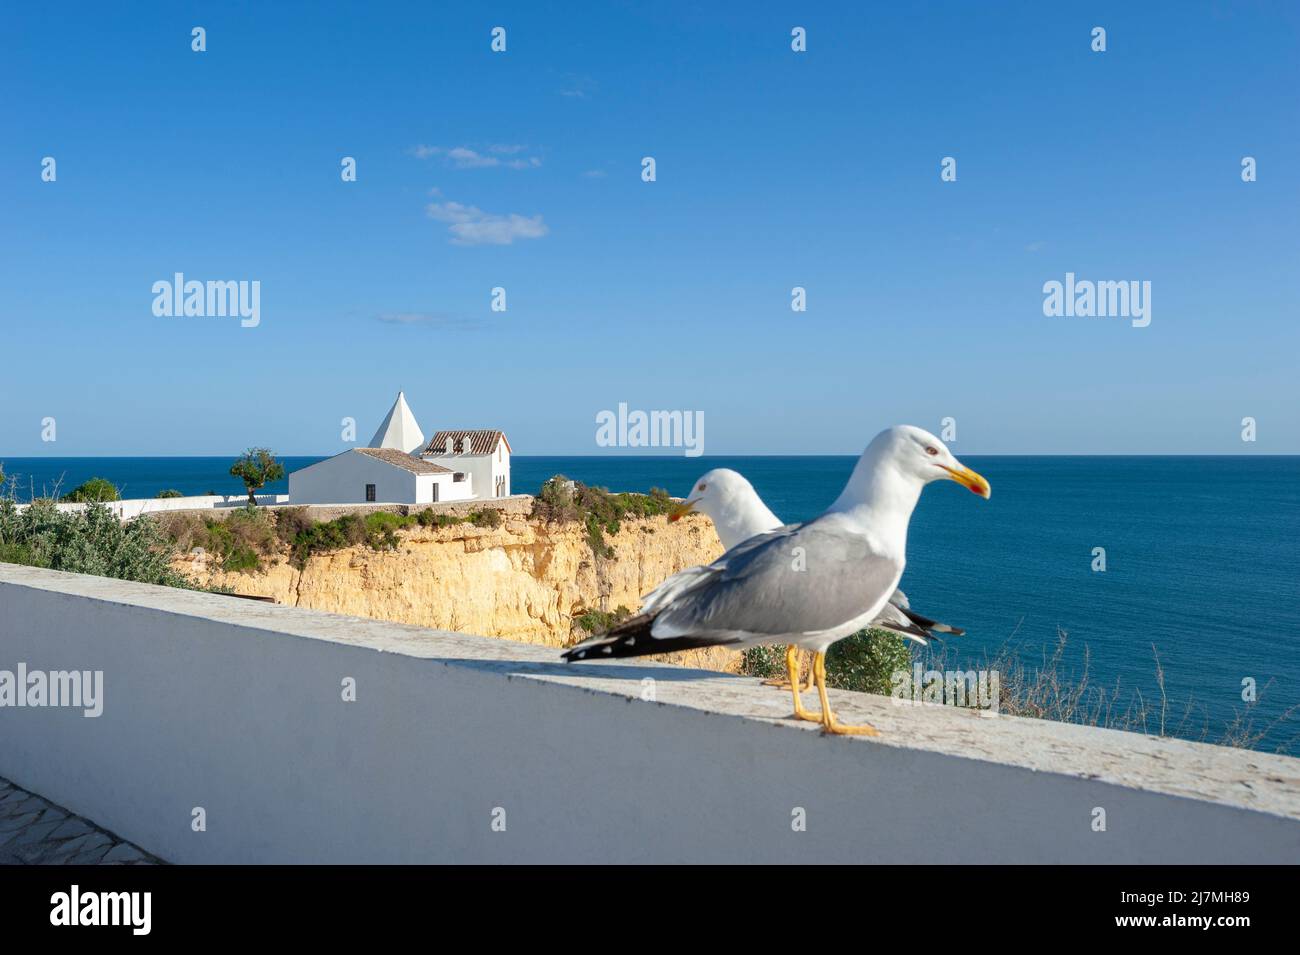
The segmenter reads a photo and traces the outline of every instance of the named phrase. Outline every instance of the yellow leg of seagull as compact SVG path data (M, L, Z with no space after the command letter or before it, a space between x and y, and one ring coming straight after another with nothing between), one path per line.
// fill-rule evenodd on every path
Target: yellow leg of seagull
M797 646L792 645L787 648L786 659L787 667L790 677L790 687L792 691L794 703L794 718L819 723L823 721L821 716L803 708L800 697L800 678L799 671L798 650Z
M784 678L772 678L763 680L761 684L789 690L792 685L791 681L792 677L788 676ZM795 649L797 657L797 648L791 645L787 650L787 670L798 676L801 671L797 663L792 671L789 665L789 652ZM808 671L807 681L802 690L811 691L814 685L811 665Z
M879 736L881 732L869 725L848 725L838 723L829 703L826 688L825 665L825 652L818 652L814 658L814 673L822 710L823 733L839 735L856 735Z

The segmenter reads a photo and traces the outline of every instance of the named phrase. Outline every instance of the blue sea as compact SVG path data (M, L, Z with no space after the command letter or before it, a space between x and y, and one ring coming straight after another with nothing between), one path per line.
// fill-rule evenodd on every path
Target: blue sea
M947 643L948 654L973 666L1009 645L1031 666L1055 645L1058 629L1068 632L1066 663L1078 675L1087 650L1090 683L1158 699L1156 655L1163 670L1171 724L1179 722L1190 702L1193 716L1181 735L1218 740L1226 723L1243 710L1243 681L1253 678L1258 688L1257 727L1271 722L1300 700L1300 457L964 456L962 460L990 479L992 499L984 502L951 481L927 487L911 524L908 567L902 583L916 610L969 631ZM681 497L709 467L731 467L745 474L779 517L790 522L813 517L836 497L856 460L851 456L514 457L513 491L531 493L556 472L613 490L644 491L657 485ZM64 491L94 475L121 486L124 497L148 497L167 487L189 494L241 492L242 486L227 474L231 458L12 458L3 462L6 473L20 475L20 494L51 488L61 476ZM1300 732L1300 718L1274 727L1261 746L1282 748ZM1105 548L1106 572L1092 571L1096 547ZM283 458L290 471L321 458ZM287 492L287 481L265 490Z

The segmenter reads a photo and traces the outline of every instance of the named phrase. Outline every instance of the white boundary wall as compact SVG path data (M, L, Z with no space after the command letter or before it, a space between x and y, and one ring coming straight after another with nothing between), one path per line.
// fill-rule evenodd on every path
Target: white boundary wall
M93 720L72 709L0 708L0 774L173 862L1294 862L1300 859L1300 760L1117 732L936 708L900 708L883 698L834 691L837 712L848 722L869 719L885 732L881 740L821 737L813 726L786 720L788 697L753 680L668 666L558 663L552 649L0 563L0 668L103 670L104 714ZM341 681L356 679L357 702L342 702ZM206 810L206 832L191 831L193 808ZM1106 832L1092 830L1096 808L1106 812ZM792 817L805 811L807 831L792 831ZM491 828L497 810L505 810L506 831Z
M168 511L242 507L248 504L247 494L237 495L206 495L169 498L129 499L104 503L107 508L122 520L129 520L146 513L156 513ZM261 494L254 497L259 506L285 504L289 502L288 494ZM71 512L82 510L90 505L83 503L60 503L55 504L60 511ZM24 510L30 504L19 504L17 509Z

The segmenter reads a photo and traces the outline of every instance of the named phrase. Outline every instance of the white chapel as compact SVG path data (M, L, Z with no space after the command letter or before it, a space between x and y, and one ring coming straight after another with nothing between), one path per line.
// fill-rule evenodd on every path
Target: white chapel
M417 504L508 497L510 492L510 444L501 430L450 430L437 432L427 440L401 391L367 446L353 448L289 474L289 503L293 505L369 503Z

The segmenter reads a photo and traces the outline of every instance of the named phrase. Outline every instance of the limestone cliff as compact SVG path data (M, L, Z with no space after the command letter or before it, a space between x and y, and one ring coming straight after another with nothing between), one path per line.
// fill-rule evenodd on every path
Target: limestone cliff
M177 568L202 585L224 586L238 593L269 596L284 604L559 647L568 646L581 633L574 628L574 617L587 610L615 611L620 605L636 611L642 596L674 572L715 559L723 550L709 519L692 514L673 524L664 517L623 520L619 533L605 535L614 552L609 558L595 558L580 523L546 523L507 509L498 528L459 524L443 528L416 527L400 530L400 545L394 550L375 550L364 544L313 557L300 572L284 555L263 560L262 572L224 572L216 560L202 555L178 560ZM715 669L735 669L739 654L719 648L672 655L671 661Z

